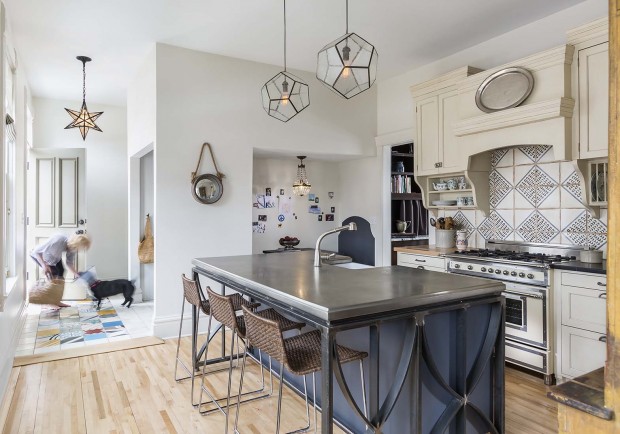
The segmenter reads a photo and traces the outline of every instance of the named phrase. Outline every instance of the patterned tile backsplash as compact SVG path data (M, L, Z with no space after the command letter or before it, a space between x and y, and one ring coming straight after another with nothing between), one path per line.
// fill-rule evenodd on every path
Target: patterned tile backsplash
M470 247L483 247L487 239L497 239L544 243L556 243L582 245L605 250L607 241L607 209L601 209L600 219L596 219L589 213L584 205L579 178L572 163L554 161L553 152L550 146L539 145L499 149L491 152L490 195L490 214L486 217L478 210L440 211L440 216L452 216L468 233L468 243Z

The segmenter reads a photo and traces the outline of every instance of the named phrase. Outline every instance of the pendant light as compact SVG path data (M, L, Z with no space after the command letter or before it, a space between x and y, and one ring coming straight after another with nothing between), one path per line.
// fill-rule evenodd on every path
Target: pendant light
M295 181L293 184L293 191L295 195L302 196L306 195L310 192L311 186L308 181L305 166L303 161L307 156L296 156L300 161L297 170L297 176Z
M348 26L348 0L346 0L346 33L321 49L318 54L316 77L340 95L348 99L370 88L375 83L378 59L378 54L373 45L354 33L349 33Z
M309 96L309 86L300 79L287 71L286 56L286 0L283 0L284 6L284 70L279 73L268 81L261 89L262 101L263 106L268 115L284 122L286 122L310 105Z
M97 131L103 131L94 123L104 112L89 112L86 104L85 97L86 92L85 83L86 77L85 64L93 59L85 56L77 56L77 60L83 63L83 102L80 110L78 111L65 108L73 120L70 124L65 127L64 129L79 128L81 134L84 142L89 129L93 129Z

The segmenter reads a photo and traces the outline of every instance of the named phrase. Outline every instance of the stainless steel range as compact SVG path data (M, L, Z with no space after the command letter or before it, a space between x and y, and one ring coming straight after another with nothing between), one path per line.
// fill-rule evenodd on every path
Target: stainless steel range
M550 269L551 264L575 259L582 247L576 246L514 242L498 240L488 240L485 249L474 249L446 255L448 272L500 280L506 284L506 290L503 294L506 298L506 360L510 362L544 374L545 384L553 384L555 380L552 278L553 274Z

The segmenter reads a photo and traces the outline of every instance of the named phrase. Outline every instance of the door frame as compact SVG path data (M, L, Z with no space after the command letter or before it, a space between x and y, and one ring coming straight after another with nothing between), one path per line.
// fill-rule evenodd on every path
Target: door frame
M154 174L156 171L155 164L156 163L154 142L151 142L129 157L128 166L128 192L129 196L128 201L128 265L130 280L135 281L136 291L133 298L137 302L143 302L143 292L142 288L140 263L136 253L138 244L142 235L140 198L141 192L141 173L140 162L142 157L152 151L154 156ZM157 292L156 287L155 270L154 268L153 285L153 299L155 300ZM153 235L157 234L153 225ZM156 198L153 199L155 204Z

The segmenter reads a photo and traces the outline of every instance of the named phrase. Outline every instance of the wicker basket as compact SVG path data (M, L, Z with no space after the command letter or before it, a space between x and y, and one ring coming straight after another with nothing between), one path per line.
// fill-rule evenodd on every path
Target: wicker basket
M49 281L43 279L36 282L30 290L29 293L29 302L35 304L45 304L58 305L62 299L64 290L65 281L60 279Z

